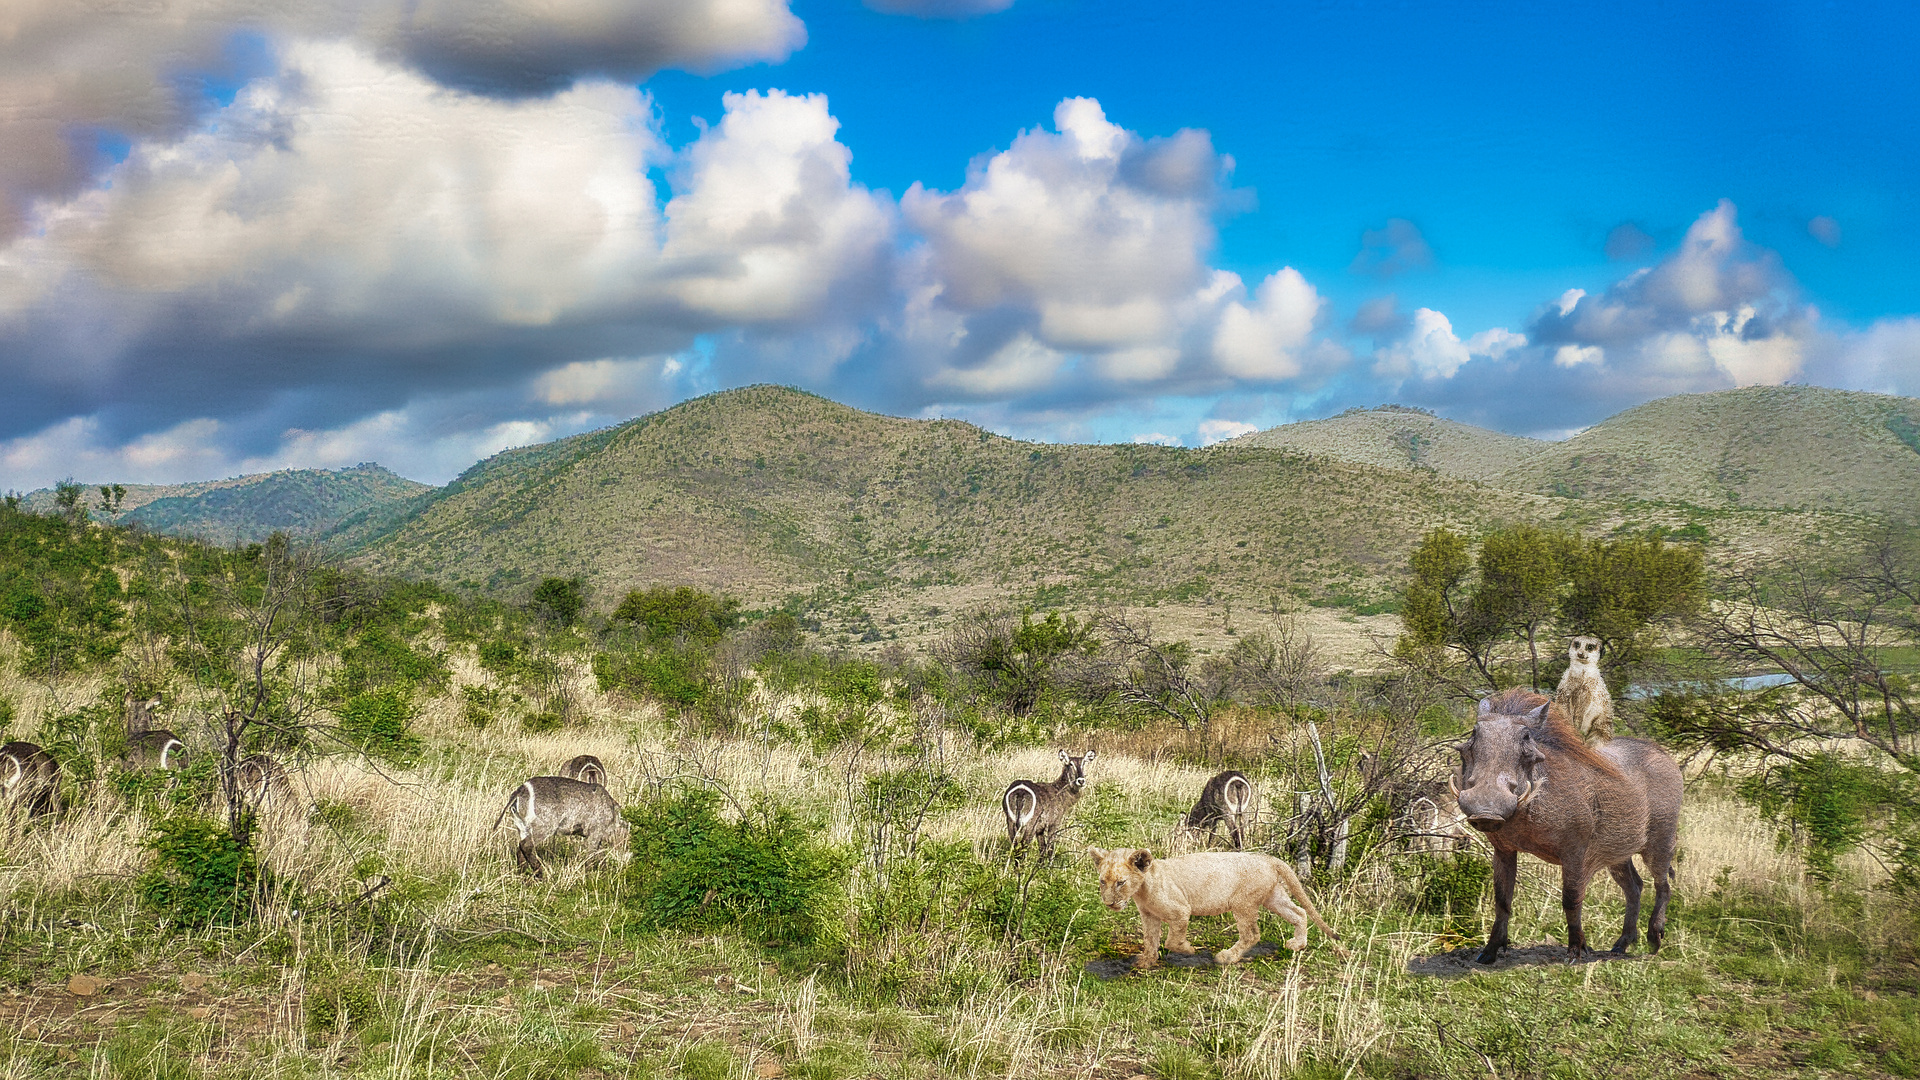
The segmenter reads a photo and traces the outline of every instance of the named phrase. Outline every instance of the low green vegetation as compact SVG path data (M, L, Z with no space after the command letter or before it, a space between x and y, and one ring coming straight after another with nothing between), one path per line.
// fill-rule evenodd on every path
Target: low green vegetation
M1410 635L1440 610L1439 651L1485 626L1484 665L1510 682L1533 678L1533 650L1585 618L1609 627L1647 692L1621 687L1620 723L1693 757L1669 945L1655 958L1465 968L1488 917L1487 858L1434 841L1413 811L1438 802L1472 699L1415 649L1368 671L1334 671L1294 618L1242 613L1231 648L1209 652L1124 611L973 610L924 651L825 649L800 610L750 610L713 591L675 584L632 591L602 613L575 579L529 582L514 601L338 568L281 541L219 549L4 508L0 522L13 602L0 613L0 721L60 759L67 810L0 828L0 1076L702 1077L1905 1076L1920 1074L1920 976L1908 869L1910 681L1880 659L1914 647L1906 539L1733 576L1704 567L1694 548L1636 535L1595 540L1537 530L1426 538L1406 576L1447 585L1404 598ZM1110 978L1141 943L1136 913L1103 908L1081 849L1090 844L1188 851L1209 843L1176 827L1209 775L1241 768L1263 795L1248 844L1297 864L1354 956L1338 958L1316 930L1304 952ZM581 752L601 757L632 832L625 862L561 839L538 881L513 868L511 828L493 829L509 791ZM1011 778L1052 779L1058 748L1099 751L1057 856L1007 846L997 799ZM1803 620L1772 624L1821 677L1752 691L1725 682L1755 660L1724 613L1758 608ZM136 772L120 764L133 703L152 700L193 753L180 773ZM1554 869L1524 859L1514 937L1554 961L1562 920ZM220 781L229 745L283 761L296 795L280 805L231 802ZM1601 881L1589 901L1590 927L1621 919L1619 893ZM1226 918L1196 922L1195 943L1216 950L1235 936ZM1875 627L1835 642L1809 627Z

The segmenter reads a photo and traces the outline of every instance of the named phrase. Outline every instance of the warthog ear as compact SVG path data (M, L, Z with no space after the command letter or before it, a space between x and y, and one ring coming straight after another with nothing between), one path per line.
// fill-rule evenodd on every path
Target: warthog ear
M1153 861L1150 851L1146 849L1137 849L1130 860L1131 865L1137 870L1144 872L1149 868Z
M1484 698L1479 701L1478 708L1478 716L1484 718L1492 713L1492 707L1490 698Z
M1551 702L1544 702L1528 714L1528 721L1535 723L1544 722L1548 714Z

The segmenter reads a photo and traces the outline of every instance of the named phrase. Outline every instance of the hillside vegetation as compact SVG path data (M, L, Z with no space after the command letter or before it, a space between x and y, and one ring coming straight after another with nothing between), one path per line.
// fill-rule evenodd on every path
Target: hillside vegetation
M1754 809L1755 756L1716 737L1690 770L1668 938L1661 952L1567 964L1556 869L1523 858L1510 953L1489 970L1467 966L1491 915L1484 849L1439 850L1415 807L1437 799L1472 710L1411 672L1357 677L1328 670L1287 619L1261 619L1237 652L1200 693L1206 720L1182 725L1150 705L1176 681L1144 651L1115 670L1116 627L1058 619L1000 619L1000 644L961 633L935 651L868 657L810 648L784 613L746 622L722 599L677 587L625 598L610 617L581 616L564 581L523 605L316 564L285 543L226 549L0 508L0 738L32 739L60 763L64 809L0 821L0 1069L5 1078L526 1078L530 1080L1069 1078L1195 1080L1453 1076L1668 1077L1910 1076L1920 1072L1912 898L1855 839L1808 879L1806 820L1832 823L1827 788L1797 817ZM1149 847L1157 858L1210 843L1178 825L1210 774L1240 768L1261 792L1249 844L1309 869L1313 898L1352 952L1338 954L1323 935L1229 969L1167 955L1161 970L1119 977L1143 939L1135 912L1103 907L1084 845ZM562 841L547 851L544 879L519 872L499 814L509 791L582 752L599 756L631 830L623 862ZM1007 844L998 798L1009 779L1051 777L1060 747L1098 752L1055 857ZM230 814L215 766L235 710L259 707L236 752L271 754L287 767L289 792ZM168 775L123 764L129 703L160 698L154 718L187 742L185 766ZM1624 917L1619 891L1602 877L1587 899L1588 928L1604 940ZM1194 944L1217 951L1235 937L1225 916L1195 920ZM1079 663L1129 683L1062 676ZM1195 659L1165 640L1161 657Z
M1281 449L1392 469L1430 469L1444 475L1492 484L1526 462L1551 444L1444 419L1423 410L1388 404L1374 409L1352 409L1327 419L1295 423L1243 435L1221 445Z
M761 386L710 395L608 430L495 456L433 495L414 515L358 542L356 560L370 569L510 592L544 576L585 577L600 611L632 587L685 582L730 593L751 606L793 605L855 638L925 637L955 611L1006 600L1040 606L1159 606L1163 612L1206 610L1223 636L1232 612L1309 603L1365 612L1391 610L1413 542L1436 525L1472 533L1515 521L1552 521L1586 531L1692 530L1727 551L1766 549L1782 540L1846 525L1817 515L1709 513L1710 526L1690 511L1506 491L1426 470L1389 469L1248 444L1199 450L1133 445L1059 445L1016 442L959 422L907 420L870 414L790 389Z
M1242 436L1222 445L1285 448L1340 460L1401 469L1423 468L1504 489L1586 499L1664 501L1709 508L1816 509L1871 516L1911 513L1920 486L1920 399L1802 386L1777 386L1669 396L1629 409L1559 443L1527 439L1446 420L1401 405L1350 411L1328 419L1290 424Z
M336 470L286 470L197 483L170 485L125 485L116 520L168 535L200 537L222 543L256 543L278 530L302 538L335 531L352 519L396 507L432 489L427 485L405 479L378 465L365 463ZM56 509L53 489L41 489L23 497L23 507L43 513ZM84 498L92 512L100 512L97 486L85 486Z

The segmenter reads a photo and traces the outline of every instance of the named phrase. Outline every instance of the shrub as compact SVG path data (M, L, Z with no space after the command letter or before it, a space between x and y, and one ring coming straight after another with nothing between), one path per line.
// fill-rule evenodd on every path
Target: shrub
M546 734L565 728L565 719L560 713L551 711L530 713L523 717L520 723L521 730L528 734Z
M1419 856L1418 887L1414 902L1414 909L1422 914L1468 916L1475 912L1491 878L1491 862L1478 852L1457 852L1446 855Z
M707 697L711 680L711 664L707 654L694 648L678 648L668 645L657 649L626 654L599 653L594 656L593 667L597 684L602 692L618 689L667 704L683 706L696 706Z
M371 757L403 765L412 761L421 752L421 739L410 731L412 707L408 696L400 690L390 688L357 695L349 699L339 712L341 734L349 742Z
M704 788L665 793L627 810L635 857L629 867L630 900L650 923L663 928L732 926L763 943L806 944L815 940L844 886L847 861L843 854L818 840L818 832L785 807L768 806L743 821L730 822L721 817L719 794Z
M224 824L195 815L180 815L159 821L146 845L156 854L156 864L136 882L143 901L182 928L238 922L249 912L253 895L262 873L252 850L235 842Z
M688 586L662 587L631 591L614 610L611 617L615 623L630 623L650 641L677 641L706 644L717 642L739 620L737 600L716 596Z
M378 997L363 978L350 973L333 972L309 978L302 1002L309 1044L317 1042L322 1036L363 1029L378 1017Z
M542 618L563 627L575 625L585 607L587 594L585 578L576 576L569 578L550 577L545 579L532 591L531 606L534 612Z
M417 685L443 686L451 674L444 656L429 649L417 648L404 639L376 626L363 632L341 652L341 665L334 676L332 686L337 696L347 697L389 687L409 689Z

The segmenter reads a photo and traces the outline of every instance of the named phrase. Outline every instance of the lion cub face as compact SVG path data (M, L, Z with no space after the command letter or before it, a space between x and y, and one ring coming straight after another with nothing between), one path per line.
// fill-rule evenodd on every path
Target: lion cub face
M1151 853L1145 849L1111 849L1089 848L1086 853L1098 863L1102 903L1114 910L1119 910L1145 888L1145 874L1154 861Z

